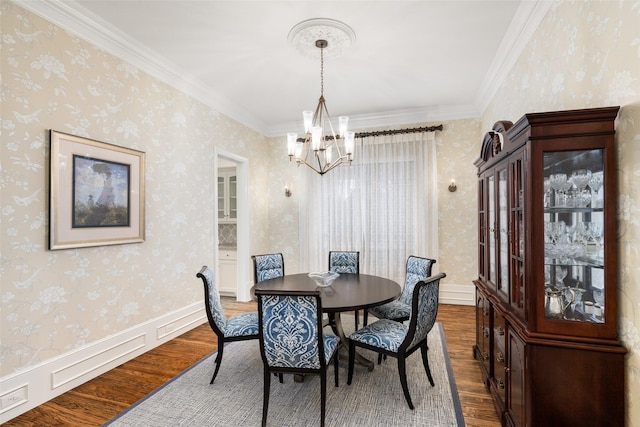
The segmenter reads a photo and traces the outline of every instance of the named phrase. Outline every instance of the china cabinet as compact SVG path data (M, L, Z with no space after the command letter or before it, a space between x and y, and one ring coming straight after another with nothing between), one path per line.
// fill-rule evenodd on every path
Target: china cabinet
M616 185L614 123L619 106L593 109L527 114L515 123L498 121L483 139L480 156L474 164L478 169L478 278L474 282L476 290L476 341L474 353L504 426L624 426L624 350L617 338L617 294Z
M218 217L219 223L237 223L237 178L235 169L220 169L218 172Z

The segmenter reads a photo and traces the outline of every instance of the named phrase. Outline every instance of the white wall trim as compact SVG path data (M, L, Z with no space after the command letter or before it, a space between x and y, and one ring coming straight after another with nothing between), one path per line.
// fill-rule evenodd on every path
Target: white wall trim
M440 304L465 305L475 305L475 288L472 284L467 285L451 284L443 284L440 286L439 301Z
M12 374L0 378L0 424L5 422L108 371L194 328L207 321L203 301L199 301L111 336Z

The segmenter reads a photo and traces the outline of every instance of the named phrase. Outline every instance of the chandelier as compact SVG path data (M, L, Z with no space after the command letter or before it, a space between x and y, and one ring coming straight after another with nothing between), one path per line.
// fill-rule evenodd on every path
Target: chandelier
M288 153L290 161L294 161L299 165L303 163L321 175L344 163L351 164L353 157L355 132L347 131L348 117L342 115L338 119L338 133L336 133L326 106L324 95L324 50L328 45L328 40L318 39L315 43L316 47L320 49L320 97L315 111L303 111L303 119L305 136L299 138L297 133L287 133Z

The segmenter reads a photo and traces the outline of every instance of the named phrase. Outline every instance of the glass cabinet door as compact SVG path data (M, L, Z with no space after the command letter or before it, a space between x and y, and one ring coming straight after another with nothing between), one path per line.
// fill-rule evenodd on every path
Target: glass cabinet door
M235 174L228 176L228 200L227 198L228 206L228 215L231 220L237 220L237 178Z
M511 156L509 161L510 187L509 198L510 230L509 234L510 238L510 251L509 255L510 259L510 304L523 315L526 295L525 291L524 274L525 235L524 230L525 226L524 221L524 192L525 151L520 149L520 152Z
M217 181L218 190L217 195L217 212L219 221L225 218L225 176L218 176Z
M498 178L497 184L498 202L498 220L497 227L499 251L498 255L499 261L499 276L497 286L498 291L505 301L509 301L509 234L508 211L508 197L507 168L498 170L497 174Z
M487 280L495 285L497 282L497 264L496 249L497 245L496 232L496 217L495 206L496 202L495 193L495 179L492 173L488 177L486 186L488 195L487 204L487 223L489 228L488 239L488 257L489 255L488 264Z
M533 198L544 205L544 289L544 316L548 319L559 319L576 322L603 323L606 309L604 270L604 256L606 245L604 237L604 227L605 223L603 200L604 168L603 149L550 152L543 152L544 172L543 193Z

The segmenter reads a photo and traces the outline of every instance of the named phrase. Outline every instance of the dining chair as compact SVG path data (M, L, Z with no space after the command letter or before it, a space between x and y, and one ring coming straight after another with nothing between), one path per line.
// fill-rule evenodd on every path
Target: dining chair
M428 363L428 349L427 336L435 323L438 310L439 282L447 274L441 273L415 284L412 291L411 311L408 325L403 323L388 319L380 319L356 331L349 336L349 346L348 385L352 382L355 353L355 348L360 347L397 358L400 380L406 401L410 409L414 409L408 387L406 375L406 358L420 348L422 355L422 361L429 381L432 387L435 385Z
M260 349L264 368L264 388L262 425L266 426L270 391L271 373L282 375L286 373L319 375L321 388L321 426L325 424L326 392L326 378L327 366L333 362L334 370L335 386L338 387L338 350L340 339L336 335L323 333L320 291L284 291L256 290L255 294L258 300L259 334Z
M406 275L403 289L399 298L391 302L364 310L364 316L363 323L366 327L368 323L368 314L371 313L379 319L388 319L403 322L409 319L411 308L411 304L414 286L418 281L427 279L432 273L432 267L437 261L432 259L414 256L413 255L408 257L406 265Z
M272 278L284 276L284 262L282 253L276 253L272 254L252 255L251 257L253 261L254 271L254 284L257 284L261 282Z
M199 273L197 273L197 277L201 278L204 284L204 293L205 307L209 325L217 336L218 340L218 349L215 361L216 367L210 383L212 385L219 371L223 355L224 344L228 342L245 340L258 339L259 332L258 317L257 311L239 314L227 317L222 307L218 290L216 286L214 272L207 266L203 266Z
M329 251L329 271L339 273L344 273L359 274L359 251ZM355 330L358 329L359 310L354 310L355 322Z

